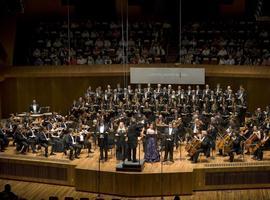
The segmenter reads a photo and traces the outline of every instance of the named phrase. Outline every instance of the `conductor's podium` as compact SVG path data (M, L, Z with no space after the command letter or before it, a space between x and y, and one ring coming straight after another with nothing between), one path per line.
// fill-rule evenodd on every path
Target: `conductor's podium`
M120 163L116 165L116 171L137 172L142 172L144 167L145 161L144 159L140 160L136 161L138 162L128 161L121 161Z

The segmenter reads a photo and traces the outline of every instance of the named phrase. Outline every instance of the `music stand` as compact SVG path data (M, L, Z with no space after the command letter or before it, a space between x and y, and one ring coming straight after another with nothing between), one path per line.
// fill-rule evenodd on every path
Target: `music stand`
M162 149L161 147L160 154L160 158L161 166L160 181L161 195L161 200L164 200L163 193L163 168L162 153Z
M182 141L180 140L179 144L179 148L180 150L179 151L180 161L183 160L185 160L184 157L182 159Z
M98 194L96 200L101 200L104 198L101 198L100 189L100 176L101 170L100 172L101 168L101 160L99 157L98 168L98 176L97 183L98 181L97 185L98 189Z

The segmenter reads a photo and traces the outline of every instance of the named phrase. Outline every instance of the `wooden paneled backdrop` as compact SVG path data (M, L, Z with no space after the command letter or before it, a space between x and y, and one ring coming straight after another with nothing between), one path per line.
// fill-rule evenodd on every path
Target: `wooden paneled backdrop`
M32 66L26 67L11 67L0 71L0 117L6 118L11 113L19 113L27 111L32 99L36 99L41 106L50 106L52 111L56 111L61 113L66 114L71 105L73 100L84 94L88 86L91 85L93 89L99 86L105 87L108 83L114 88L118 82L123 86L124 80L124 74L129 74L129 68L133 66L113 65L93 65L89 66L52 66L36 67ZM264 107L270 103L270 87L268 87L270 78L270 67L254 66L236 66L202 65L198 66L194 65L162 64L154 65L136 65L136 67L204 67L206 70L206 81L213 89L218 82L224 89L227 85L231 85L234 90L237 90L240 84L244 86L248 92L248 107L251 112L257 107ZM129 83L129 76L127 78Z

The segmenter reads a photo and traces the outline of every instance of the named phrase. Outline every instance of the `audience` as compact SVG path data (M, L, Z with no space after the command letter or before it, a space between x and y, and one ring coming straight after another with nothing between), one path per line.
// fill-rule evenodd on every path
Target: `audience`
M213 22L195 23L190 23L183 25L182 30L181 50L179 54L181 63L188 64L209 64L232 65L269 65L270 57L270 51L269 47L270 43L269 32L270 30L268 22L255 22L233 21L228 22L220 21Z
M76 64L80 65L105 64L120 64L126 62L136 64L141 63L166 62L166 55L167 39L169 36L171 25L167 23L162 23L154 22L149 23L143 22L136 22L129 25L128 41L122 40L122 29L121 25L115 22L108 23L106 22L93 22L89 20L87 21L71 22L70 30L68 30L67 22L44 23L40 23L35 30L33 36L33 42L30 47L31 55L28 64L41 65L63 65ZM128 54L127 58L123 58L123 51ZM126 39L126 30L124 30L124 35Z
M16 200L19 198L12 192L11 191L11 186L8 184L6 184L4 189L5 190L1 192L0 195L0 199L3 200Z
M125 63L140 64L174 62L180 62L184 64L208 64L231 65L270 65L270 38L268 22L228 21L193 22L182 25L180 49L178 57L170 55L172 49L176 42L174 38L178 38L176 27L166 22L162 23L156 22L134 22L129 24L128 31L128 41L125 41L126 37L126 27L124 27L124 40L122 37L122 27L120 23L114 22L100 22L88 20L86 21L75 21L71 22L69 30L67 22L41 23L36 27L32 37L33 41L29 48L31 53L28 64L39 65L71 65L76 64L81 65L104 64L118 64ZM168 57L173 57L169 61Z

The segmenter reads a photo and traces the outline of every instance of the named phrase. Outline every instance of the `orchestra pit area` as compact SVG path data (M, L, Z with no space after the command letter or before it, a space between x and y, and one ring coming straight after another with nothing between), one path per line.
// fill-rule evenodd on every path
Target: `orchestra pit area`
M3 0L0 4L0 27L6 27L0 30L0 199L7 200L88 200L93 199L154 200L158 199L187 200L230 200L243 199L270 200L270 90L269 86L270 74L270 17L269 2L262 0L249 1L245 0L214 1L154 0L145 1L135 0L104 0L94 1L60 0Z

